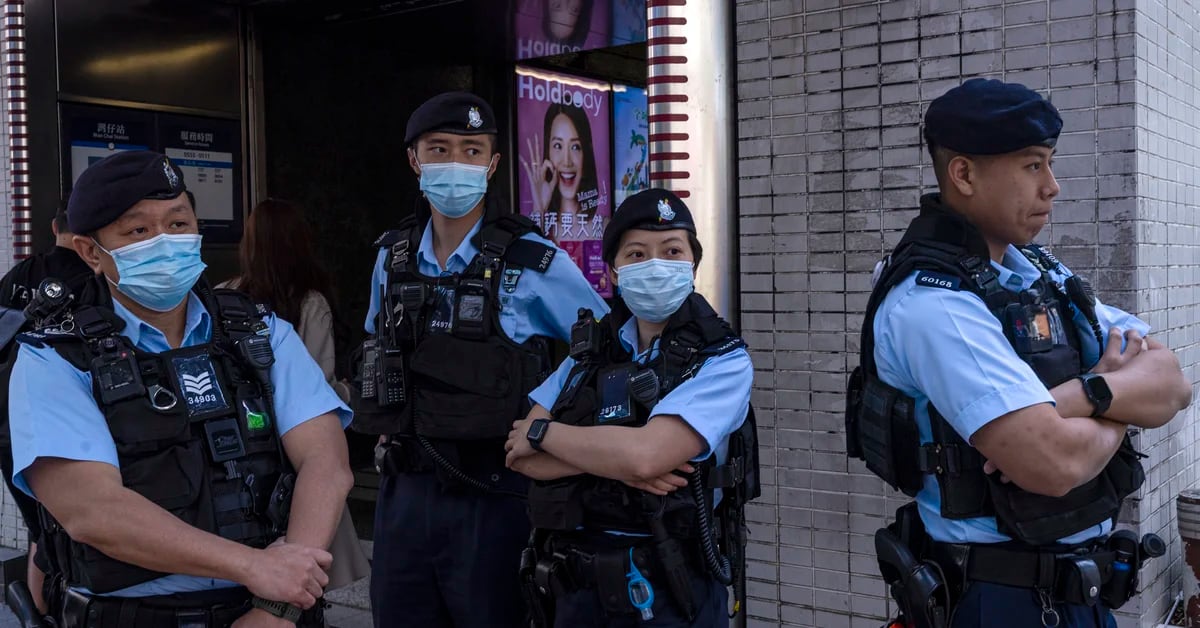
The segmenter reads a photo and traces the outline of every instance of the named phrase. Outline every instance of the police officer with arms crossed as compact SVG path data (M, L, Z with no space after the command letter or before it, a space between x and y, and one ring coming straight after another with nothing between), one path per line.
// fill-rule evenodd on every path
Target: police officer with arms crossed
M511 424L529 409L525 395L549 373L548 338L567 340L578 308L608 309L567 255L537 234L536 225L521 216L508 214L487 187L499 163L496 120L489 104L471 93L455 92L438 95L421 105L408 120L405 141L410 163L422 190L415 217L380 238L378 259L371 282L371 301L355 406L357 430L384 435L376 456L382 475L377 503L371 596L375 626L498 627L520 625L526 613L514 575L530 528L522 499L527 481L504 467L502 444Z
M536 533L521 566L529 597L543 602L535 624L565 627L642 625L709 627L729 625L726 587L740 568L742 504L757 495L757 464L754 425L749 404L754 369L743 342L692 286L702 252L690 210L676 195L653 188L626 199L614 215L603 236L604 260L611 266L619 296L610 315L598 320L583 310L572 336L571 357L530 397L536 404L526 419L516 422L506 444L509 466L537 480L529 493L529 511ZM734 550L733 563L717 549Z
M131 150L98 161L79 177L69 201L68 219L77 253L96 272L101 304L75 306L53 289L38 291L34 332L25 334L11 380L10 412L14 447L15 484L40 502L45 541L40 548L52 564L50 610L63 627L266 626L321 626L320 598L331 558L326 551L352 481L341 429L351 418L290 326L233 291L211 291L203 278L197 219L185 192L181 171L162 154Z
M897 511L898 522L876 534L876 547L881 569L907 620L917 626L1029 626L1116 627L1110 611L1134 593L1140 563L1162 551L1161 540L1151 536L1141 542L1128 531L1109 535L1123 498L1139 487L1145 475L1126 433L1128 427L1154 428L1167 422L1190 402L1190 389L1171 350L1146 335L1150 327L1130 314L1097 302L1089 285L1044 249L1030 244L1046 224L1059 187L1050 168L1063 121L1052 103L1022 85L973 78L930 103L924 128L940 191L921 198L921 211L879 273L863 327L861 367L853 374L848 394L848 449L873 471L917 501ZM932 560L939 569L915 561Z

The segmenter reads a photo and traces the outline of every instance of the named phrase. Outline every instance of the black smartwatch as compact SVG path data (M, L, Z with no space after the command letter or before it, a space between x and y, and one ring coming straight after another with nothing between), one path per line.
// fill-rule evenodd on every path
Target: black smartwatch
M273 615L294 623L300 619L302 611L299 607L283 602L267 600L257 596L253 596L252 603L254 608L261 609Z
M540 418L532 421L527 431L527 438L533 449L539 452L543 452L542 443L548 429L551 420L546 418Z
M1088 399L1093 405L1093 412L1092 417L1101 417L1109 408L1113 399L1113 395L1105 380L1101 375L1088 373L1077 377L1082 383L1083 389Z

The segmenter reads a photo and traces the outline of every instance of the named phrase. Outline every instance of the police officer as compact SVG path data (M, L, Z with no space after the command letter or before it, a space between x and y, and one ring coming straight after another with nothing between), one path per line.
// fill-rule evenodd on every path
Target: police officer
M89 266L80 259L73 247L73 235L67 225L65 201L50 224L56 242L51 249L34 255L12 267L0 281L0 308L7 308L12 311L0 310L0 384L6 390L11 368L16 356L15 334L27 327L22 310L28 305L32 293L44 279L52 277L63 281L73 294L84 300L83 291L90 288L94 274ZM26 576L32 600L38 609L44 613L46 608L42 593L44 574L37 556L37 541L41 533L35 501L12 485L12 451L8 428L7 407L0 423L0 471L19 510L30 540Z
M65 206L58 210L51 223L51 227L55 240L55 245L50 250L36 254L14 266L0 281L0 305L21 310L28 303L31 291L37 287L41 280L47 277L55 277L65 281L70 285L81 285L93 276L91 269L76 254L73 247L73 233L69 231Z
M756 462L753 420L748 419L753 367L743 342L692 287L702 252L690 210L674 193L652 188L623 201L603 234L603 254L612 271L619 295L612 313L597 322L592 312L581 312L571 344L571 357L530 397L536 404L526 419L515 423L506 444L508 466L537 480L529 495L529 511L537 534L522 566L531 597L545 602L538 624L564 627L641 625L710 627L728 625L726 584L732 581L729 558L716 551L717 535L739 535L741 503L757 494L757 486L746 486L746 470L755 481ZM724 536L721 548L741 547L739 537Z
M861 366L851 378L847 438L851 454L865 458L868 468L917 500L899 511L897 523L876 535L880 565L908 620L918 626L1116 626L1110 611L1134 592L1140 562L1162 550L1155 536L1140 542L1127 531L1108 538L1123 498L1139 487L1145 475L1125 431L1130 427L1162 426L1190 402L1190 389L1171 350L1146 335L1150 327L1130 314L1096 301L1089 285L1046 250L1030 244L1046 224L1059 187L1050 168L1063 121L1052 103L1022 85L973 78L931 102L925 118L925 134L940 192L922 197L920 212L878 275L863 327ZM934 560L946 577L934 576L920 559Z
M129 151L98 161L80 176L69 199L68 220L76 252L94 271L101 304L73 307L60 289L44 289L35 296L37 330L20 336L22 345L12 374L10 404L16 485L39 501L45 541L40 548L51 562L50 610L60 626L98 628L121 626L321 626L320 599L331 557L326 551L352 480L340 431L350 416L289 324L263 312L239 292L211 290L203 278L197 218L185 193L182 171L165 156L147 151Z
M578 308L608 309L567 255L539 235L532 221L505 212L498 197L487 190L499 162L496 119L489 104L471 93L455 92L437 95L420 106L408 120L404 144L422 193L415 216L381 238L371 286L371 299L356 408L356 429L385 436L376 456L382 474L376 509L371 597L375 626L517 627L526 614L514 576L530 528L525 514L523 477L504 468L502 444L511 424L528 410L525 395L549 373L548 338L567 340Z

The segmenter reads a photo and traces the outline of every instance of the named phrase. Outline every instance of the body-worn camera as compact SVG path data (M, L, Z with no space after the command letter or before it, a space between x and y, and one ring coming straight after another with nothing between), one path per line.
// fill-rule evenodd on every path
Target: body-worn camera
M146 395L147 391L142 380L139 366L133 351L110 337L101 342L101 353L92 360L90 371L100 392L102 404L108 405L128 399Z
M599 323L595 319L592 310L585 308L581 308L578 313L578 319L571 329L569 352L570 357L577 361L598 355L600 350L601 338Z
M490 319L488 310L489 298L489 291L486 283L480 280L469 279L461 281L455 289L452 333L457 337L472 340L483 340L488 336Z

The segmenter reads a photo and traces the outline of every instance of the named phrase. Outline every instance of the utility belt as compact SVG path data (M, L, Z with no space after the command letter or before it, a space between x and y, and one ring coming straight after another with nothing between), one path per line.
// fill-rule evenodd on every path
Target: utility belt
M135 598L124 598L89 595L72 590L66 591L62 603L62 616L58 626L62 628L227 628L252 609L250 593L242 586L207 591ZM296 625L300 628L321 628L324 624L324 600L318 600L317 604L303 612Z
M1035 590L1042 606L1042 624L1055 627L1061 621L1053 605L1062 603L1091 606L1101 603L1111 609L1119 608L1136 594L1138 572L1145 560L1165 554L1165 544L1157 535L1147 534L1140 540L1128 529L1082 545L1032 547L1014 542L1002 544L965 544L936 542L927 537L914 502L898 509L896 522L876 532L875 545L881 571L893 597L900 607L901 621L916 628L946 628L954 609L970 582L982 582Z
M434 441L420 437L392 435L375 449L376 468L383 476L410 475L434 473L443 488L453 492L473 492L526 500L529 484L527 478L506 468L502 443L496 440L464 442L460 441Z
M434 471L436 467L432 460L415 439L400 437L390 437L385 442L377 445L375 449L375 465L380 475L393 475L426 473Z
M645 620L654 617L650 609L656 596L667 596L678 611L690 621L695 618L697 605L691 583L694 577L707 574L698 545L693 542L685 545L672 540L661 542L649 537L617 535L590 532L551 537L538 541L539 534L535 529L529 547L523 552L520 567L521 584L536 628L542 628L554 625L554 599L583 590L593 590L607 616L641 615Z

